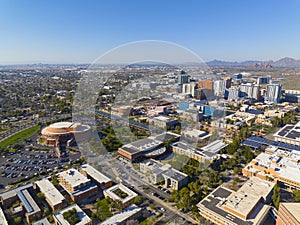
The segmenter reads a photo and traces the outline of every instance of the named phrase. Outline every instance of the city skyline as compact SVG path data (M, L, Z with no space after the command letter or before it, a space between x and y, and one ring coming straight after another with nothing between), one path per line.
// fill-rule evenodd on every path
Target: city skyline
M80 1L64 2L55 1L47 2L32 1L28 2L17 1L13 2L4 0L0 2L0 27L3 33L0 38L0 64L47 63L90 63L98 57L113 48L126 43L144 40L161 40L176 43L193 51L205 61L217 60L232 61L259 60L277 60L284 57L289 57L300 59L300 55L295 47L300 37L299 21L300 17L297 12L300 2L292 0L284 3L277 1L232 1L228 2L218 1L191 1L183 3L178 1L166 1L162 2L154 1L141 3L136 1L125 2L119 1L90 1L84 3Z

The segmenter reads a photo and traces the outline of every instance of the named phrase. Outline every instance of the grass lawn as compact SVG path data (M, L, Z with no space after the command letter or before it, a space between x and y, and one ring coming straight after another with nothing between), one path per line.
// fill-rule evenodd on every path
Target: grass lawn
M9 146L13 145L17 143L22 142L29 138L39 131L40 127L41 126L37 125L32 127L31 127L21 131L11 136L0 142L0 149L5 149Z

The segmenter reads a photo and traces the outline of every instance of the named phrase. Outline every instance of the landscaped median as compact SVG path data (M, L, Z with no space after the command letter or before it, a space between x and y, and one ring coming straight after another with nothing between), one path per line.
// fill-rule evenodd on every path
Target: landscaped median
M8 146L12 146L13 145L24 141L32 136L37 133L40 129L40 125L37 125L30 127L12 135L0 142L0 151L1 149L3 150L7 148Z

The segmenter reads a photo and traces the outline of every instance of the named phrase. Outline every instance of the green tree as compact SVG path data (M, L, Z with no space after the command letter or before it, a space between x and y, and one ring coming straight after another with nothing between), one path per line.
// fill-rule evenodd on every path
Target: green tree
M133 204L134 204L138 205L142 203L142 199L143 200L141 196L136 196L133 200Z
M294 198L294 199L296 202L300 202L300 190L297 190L293 192Z
M274 187L273 191L272 200L274 205L277 209L279 208L280 198L281 200L280 193L280 187L276 184Z

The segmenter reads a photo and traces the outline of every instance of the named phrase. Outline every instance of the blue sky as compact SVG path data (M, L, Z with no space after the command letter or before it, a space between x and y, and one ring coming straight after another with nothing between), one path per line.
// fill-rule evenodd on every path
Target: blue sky
M144 40L160 40L174 42L190 49L195 52L206 61L216 59L236 61L256 59L260 60L277 59L288 56L300 59L300 0L294 0L254 0L250 1L242 0L189 0L185 1L167 0L127 0L94 1L88 0L51 0L46 1L34 0L0 0L0 63L30 63L34 62L51 63L86 63L90 62L110 49L129 42Z

